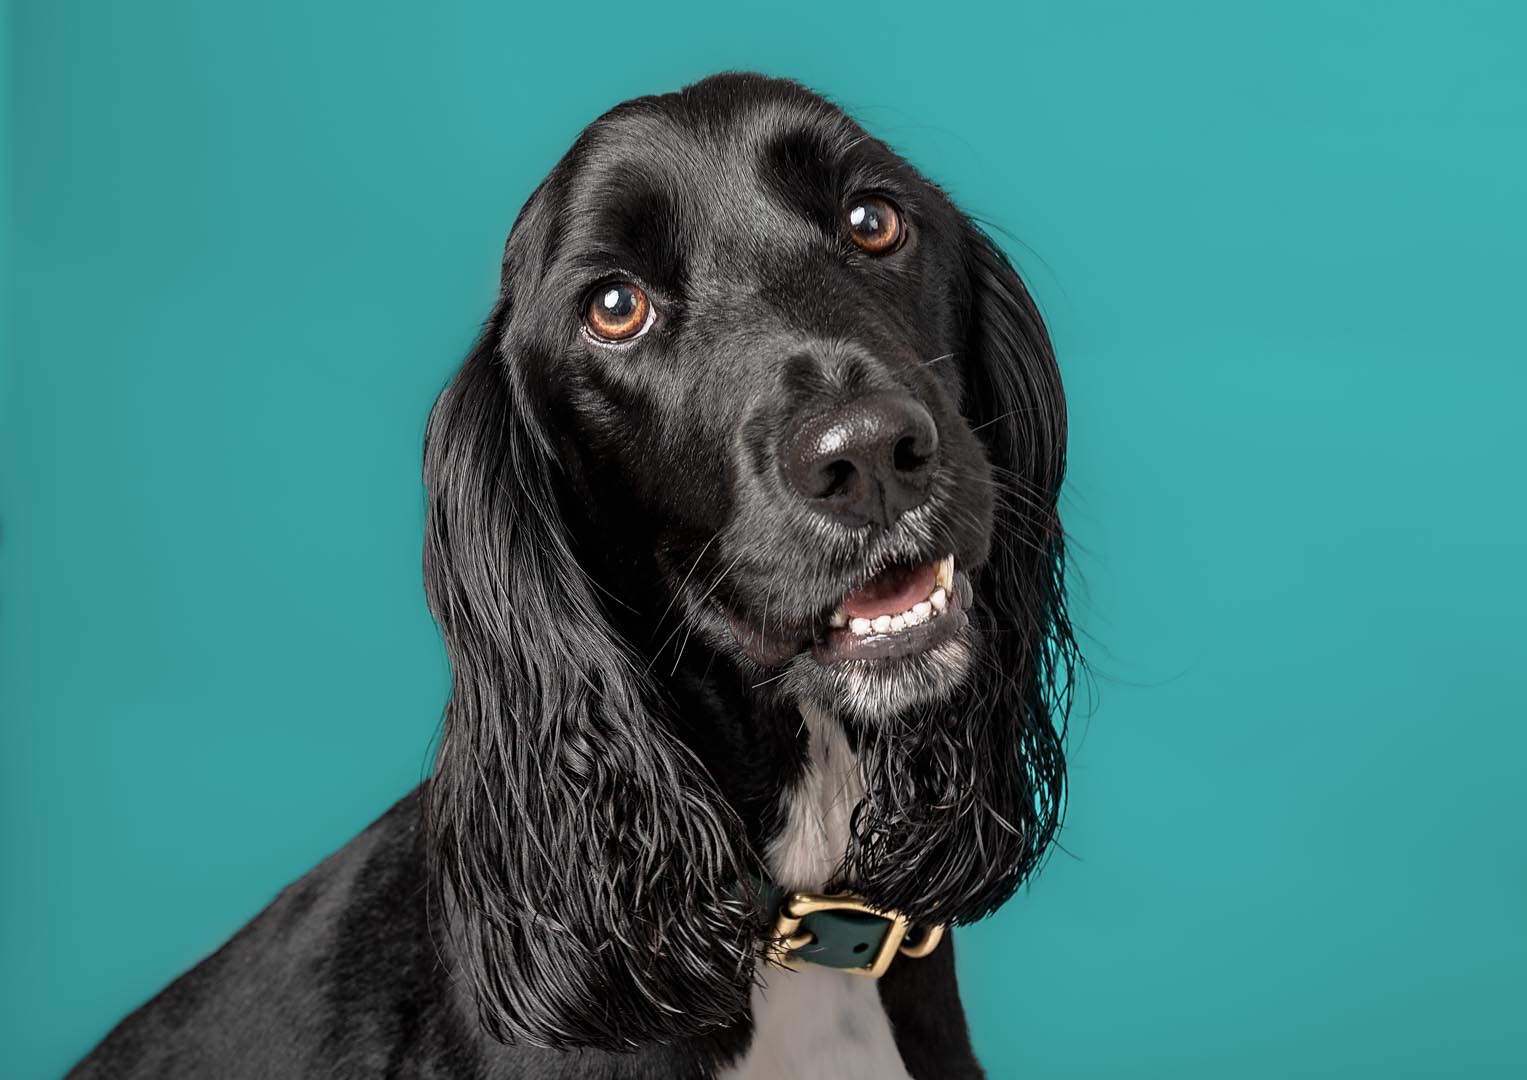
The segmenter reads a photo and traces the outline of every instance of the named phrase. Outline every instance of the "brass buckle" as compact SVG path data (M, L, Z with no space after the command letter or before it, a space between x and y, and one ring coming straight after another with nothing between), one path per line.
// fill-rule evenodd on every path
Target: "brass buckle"
M797 951L813 943L815 936L801 930L802 921L809 915L827 911L843 911L874 916L888 921L890 925L874 957L865 966L832 969L877 978L884 974L898 953L915 959L930 955L942 938L945 927L940 925L923 928L920 936L913 943L904 943L911 928L910 920L902 913L875 908L855 893L820 894L795 892L787 895L781 906L775 925L775 936L767 948L766 959L773 965L797 972L812 962L807 958L796 955Z

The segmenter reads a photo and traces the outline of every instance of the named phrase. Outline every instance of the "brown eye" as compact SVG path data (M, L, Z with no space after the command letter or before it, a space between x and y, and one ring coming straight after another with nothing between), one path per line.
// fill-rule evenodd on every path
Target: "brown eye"
M849 238L861 249L871 254L886 254L898 247L903 238L904 231L901 216L896 207L886 199L876 196L864 196L849 203L845 217Z
M617 342L633 339L645 331L650 324L652 311L648 297L640 288L629 282L612 282L596 288L587 300L583 317L588 330L598 339L609 342Z

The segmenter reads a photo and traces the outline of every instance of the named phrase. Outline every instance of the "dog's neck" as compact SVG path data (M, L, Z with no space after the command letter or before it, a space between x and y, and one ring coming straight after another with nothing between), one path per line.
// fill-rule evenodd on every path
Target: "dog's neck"
M751 995L753 1034L747 1054L722 1074L723 1080L757 1080L787 1076L818 1076L826 1069L843 1080L909 1080L875 982L850 973L810 966L794 973L762 968L760 981ZM865 793L860 766L838 718L815 704L804 704L799 708L808 745L801 772L781 793L780 826L766 844L766 862L776 883L787 890L824 892L830 883L840 883L853 812Z
M860 766L838 719L816 704L801 704L800 713L808 741L806 759L798 779L782 793L781 827L767 843L766 862L776 884L787 890L818 891L839 878L849 842L852 814L865 794Z

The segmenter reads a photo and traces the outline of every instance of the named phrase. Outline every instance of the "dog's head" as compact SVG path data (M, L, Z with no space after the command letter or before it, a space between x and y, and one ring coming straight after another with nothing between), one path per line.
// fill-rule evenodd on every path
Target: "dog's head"
M723 1024L744 1007L757 930L750 854L737 817L678 733L667 677L700 654L773 697L812 701L839 715L855 737L868 788L844 871L871 900L929 921L972 921L998 906L1036 865L1055 829L1064 788L1060 740L1051 713L1068 692L1074 651L1064 613L1056 497L1064 467L1065 417L1059 380L1039 314L1007 260L941 191L829 103L791 82L722 75L675 94L627 102L590 125L525 206L506 245L501 296L479 343L432 414L426 450L428 590L451 654L455 683L430 802L435 865L486 1024L503 1038L555 1045L627 1046Z

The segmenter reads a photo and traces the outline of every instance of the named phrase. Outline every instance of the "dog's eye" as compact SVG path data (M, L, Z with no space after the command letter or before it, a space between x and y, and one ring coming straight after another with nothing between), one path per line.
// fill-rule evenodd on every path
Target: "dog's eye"
M880 196L863 196L849 203L845 217L849 237L859 248L871 254L886 254L898 247L903 238L904 231L901 214L893 204Z
M650 301L643 290L630 282L612 282L596 288L586 302L583 317L588 330L598 339L608 342L618 342L632 339L643 333L651 324L652 312Z

